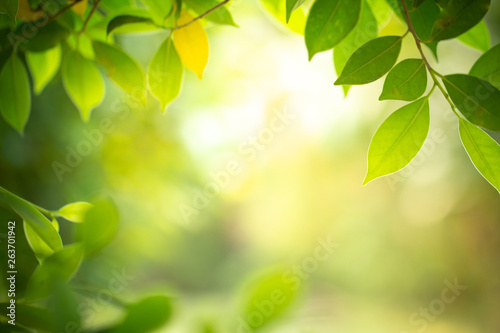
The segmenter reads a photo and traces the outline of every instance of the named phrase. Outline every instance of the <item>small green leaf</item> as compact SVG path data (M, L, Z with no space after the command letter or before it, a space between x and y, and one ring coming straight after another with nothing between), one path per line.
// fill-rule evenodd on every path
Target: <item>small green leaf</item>
M62 68L62 76L64 88L78 109L83 121L88 121L92 109L100 104L104 95L104 84L101 76L97 68L93 62L85 58L76 51L71 51L65 56Z
M73 245L66 246L45 259L40 266L36 268L31 277L26 288L26 299L31 302L40 300L50 295L53 290L54 286L62 281L68 281L75 273L77 271L83 257L84 248L83 248L82 244L71 244Z
M138 63L126 53L117 47L98 41L93 41L93 46L96 58L96 62L100 65L104 67L108 76L126 92L131 95L138 98L145 103L145 90L146 88L145 75L142 69Z
M288 22L290 18L292 13L302 5L306 0L286 0L286 22Z
M481 21L488 10L490 5L490 0L453 0L441 5L443 5L442 10L436 21L434 23L431 35L428 41L436 41L454 38L464 33L473 27Z
M150 18L130 15L121 15L116 17L115 17L108 23L106 31L108 35L116 29L125 25L131 24L144 23L153 25L153 21Z
M60 236L48 219L35 208L32 204L8 191L1 187L0 188L0 200L2 200L14 210L18 215L22 217L25 222L28 223L35 233L54 251L58 250L62 248L62 242Z
M116 233L118 224L118 212L114 204L105 200L95 202L93 206L86 212L83 218L83 223L79 224L76 231L76 239L84 243L86 255L90 255L95 253L107 245L114 237Z
M465 118L474 124L493 131L500 131L500 91L488 82L470 75L459 74L443 76L443 81L448 92L452 100L455 105Z
M497 44L481 56L475 63L470 70L469 74L477 77L487 81L500 90L500 44Z
M148 84L151 91L161 102L161 109L163 113L167 105L173 101L178 95L180 91L183 75L183 66L170 37L169 36L162 44L154 56L148 68Z
M370 83L378 79L388 72L393 67L397 60L401 47L401 37L397 36L384 36L372 40L366 43L353 53L347 62L343 71L335 83L335 85L339 85L348 84L353 85Z
M0 110L7 123L20 133L22 134L30 113L31 103L31 97L27 71L23 63L15 53L12 53L3 68L0 74Z
M7 15L11 18L13 26L14 25L16 24L16 17L18 10L18 0L1 0L0 3L0 13L3 13Z
M424 61L421 59L405 59L396 65L388 74L385 80L383 90L379 100L386 100L390 99L395 100L399 100L412 101L420 97L425 91L427 84L427 73Z
M84 221L84 217L88 210L94 206L92 204L85 202L77 202L71 203L66 205L61 208L55 213L69 221L79 223Z
M212 22L219 24L229 25L237 27L238 26L234 21L232 16L228 9L223 5L206 16L204 18ZM213 0L184 0L183 2L194 11L198 14L201 15L218 5L221 1Z
M146 333L155 331L165 325L172 316L173 307L169 298L165 296L158 295L145 298L138 302L130 305L127 308L127 313L124 321L114 328L105 333L131 333L142 332Z
M376 131L371 141L368 153L368 171L365 179L363 185L379 177L393 173L405 167L417 154L423 145L428 133L430 124L430 116L428 98L424 97L405 106L399 109L389 116Z
M365 2L362 7L360 18L356 26L344 40L335 47L333 54L335 68L337 75L340 75L348 60L358 48L370 40L377 37L378 32L376 19L369 5ZM344 93L346 97L351 86L346 85L343 85Z
M296 10L287 23L286 16L286 0L260 0L259 2L262 4L263 8L277 20L279 25L296 33L304 36L305 27L307 18L307 15L304 10Z
M297 289L295 284L290 282L289 278L286 274L279 272L272 272L265 275L256 280L246 288L246 294L243 301L241 313L241 317L244 322L239 325L246 325L245 330L251 332L256 331L268 325L275 320L283 316L297 298ZM265 314L262 320L257 321L252 319L255 313L261 313L264 308Z
M359 19L361 10L361 0L316 0L310 10L305 29L305 41L309 56L310 61L316 53L328 50L333 48L343 40L354 28Z
M489 31L484 21L482 21L474 27L456 38L465 44L484 52L488 51L490 47L490 36Z
M459 130L462 143L475 167L488 182L500 192L500 145L486 133L474 125L462 119L459 119Z
M24 221L24 225L25 235L28 242L39 262L40 262L47 257L53 254L55 252L45 242L42 238L38 236L38 235L30 225Z
M436 4L434 0L426 0L423 4L414 10L409 12L409 14L411 21L416 33L420 40L426 40L430 38L432 31L434 23L438 17L440 13L440 9Z
M434 56L436 60L439 60L438 53L438 42L429 42L427 43L421 43L424 45L431 51Z
M26 60L33 78L34 84L34 90L35 94L40 94L48 83L50 82L55 75L59 69L61 60L61 50L60 45L48 50L40 52L26 52Z

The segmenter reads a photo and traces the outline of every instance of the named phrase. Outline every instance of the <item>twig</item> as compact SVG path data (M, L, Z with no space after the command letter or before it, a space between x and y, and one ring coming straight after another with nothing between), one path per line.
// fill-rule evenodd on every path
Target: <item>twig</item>
M82 29L78 32L78 36L79 36L85 31L90 20L97 8L97 7L101 1L102 0L96 0L93 5L91 10L89 14L85 20Z
M224 0L224 1L220 3L214 7L210 9L209 10L188 22L179 26L175 26L171 28L173 30L180 29L190 25L198 20L203 18L212 12L228 3L231 0Z
M427 68L434 82L435 86L437 86L447 101L450 105L452 110L459 119L460 117L455 107L448 94L442 85L439 81L436 76L444 77L436 71L432 67L428 61L423 51L420 40L411 22L408 9L405 0L401 0L406 21L407 21L408 28L412 35L415 41L416 45Z
M75 0L75 1L60 10L53 15L47 17L47 20L41 20L37 21L34 25L36 30L42 28L54 20L58 17L63 14L72 7L78 3L85 0ZM33 32L24 32L16 41L16 46L30 36L27 36Z

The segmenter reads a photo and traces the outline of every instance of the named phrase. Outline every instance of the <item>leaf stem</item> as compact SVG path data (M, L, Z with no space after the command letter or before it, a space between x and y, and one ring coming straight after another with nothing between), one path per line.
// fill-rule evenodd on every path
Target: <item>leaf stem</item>
M445 89L439 81L437 77L443 78L444 76L433 69L426 57L423 51L422 47L421 42L413 26L410 18L409 13L405 0L401 0L406 21L408 28L412 35L414 39L422 59L424 62L430 74L435 86L437 86L447 101L450 105L452 110L459 119L460 117L454 105Z
M177 26L171 27L172 30L180 29L186 27L200 19L204 18L206 16L212 12L228 3L231 0L224 0L224 1L220 3L212 8L208 10L204 13L196 17L190 21L184 24Z

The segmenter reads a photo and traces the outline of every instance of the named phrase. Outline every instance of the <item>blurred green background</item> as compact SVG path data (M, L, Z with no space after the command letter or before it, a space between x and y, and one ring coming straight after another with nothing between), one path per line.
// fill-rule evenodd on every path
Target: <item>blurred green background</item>
M353 88L345 100L341 88L333 86L334 75L331 52L322 53L308 63L303 37L287 29L255 1L233 1L230 6L239 28L207 26L210 40L210 60L202 82L188 70L180 97L161 115L157 101L149 95L146 107L134 105L108 79L105 101L94 111L90 123L85 125L63 90L59 75L34 102L24 138L0 121L1 186L45 208L56 209L67 203L106 195L112 198L120 211L119 231L110 245L83 265L74 281L107 290L115 274L125 274L122 287L114 292L120 298L132 301L145 294L162 293L173 296L175 307L173 321L160 332L238 332L241 309L251 290L252 281L271 270L290 272L296 265L309 267L300 279L298 294L289 310L260 331L310 333L330 332L349 333L368 332L489 333L500 332L500 264L500 211L497 192L475 171L459 141L457 123L443 98L436 93L431 99L432 126L425 146L413 162L399 173L361 185L366 171L366 155L370 139L380 123L403 103L377 101L383 82ZM435 66L443 74L466 72L481 53L454 40L439 44L440 63ZM164 34L148 33L120 35L117 42L146 68ZM95 298L82 303L85 327L100 327L121 317L113 305ZM96 133L103 118L112 121L112 131L95 136L88 155L58 179L52 163L64 163L68 154L89 140L85 133ZM468 288L434 318L415 323L414 313L438 303L447 284L456 280ZM18 285L21 290L37 263L20 236L18 240ZM495 45L500 39L500 1L492 1L492 8L486 19ZM315 249L327 239L339 245L324 260L314 263ZM407 36L401 58L419 56L411 38ZM404 33L402 25L392 18L380 34ZM60 223L64 242L72 242L72 224ZM211 199L201 199L208 186L215 194ZM1 220L15 219L7 211L1 211ZM279 119L286 119L278 131L272 129ZM233 176L228 173L228 163L238 168Z

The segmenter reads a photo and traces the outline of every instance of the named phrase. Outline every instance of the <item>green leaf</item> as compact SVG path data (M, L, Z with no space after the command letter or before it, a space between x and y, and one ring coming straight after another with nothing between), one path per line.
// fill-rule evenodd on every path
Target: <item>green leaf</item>
M50 82L55 75L59 69L61 60L61 49L59 45L51 49L41 52L26 52L26 60L31 73L34 83L34 94L40 94L48 83Z
M260 329L268 325L275 320L283 316L297 298L297 291L296 287L293 283L289 283L289 276L280 272L273 272L265 275L256 280L246 288L246 294L243 301L241 313L241 317L247 326L246 331L252 332ZM266 312L261 321L252 320L255 313L263 313L264 310Z
M426 40L430 38L432 33L433 25L440 13L440 9L436 4L434 0L426 0L423 4L414 10L409 13L410 19L414 28L416 33L420 40Z
M388 72L393 67L397 60L401 47L401 37L397 36L384 36L372 40L366 43L353 53L347 62L343 71L335 83L337 85L349 84L353 85L370 83L378 79Z
M310 10L305 29L305 41L309 55L310 61L316 53L334 48L338 44L353 30L360 17L361 7L361 0L316 0Z
M22 217L25 222L28 223L35 232L52 250L58 250L62 248L62 242L60 236L48 219L35 208L32 204L8 191L1 187L0 188L0 199L12 208L18 215Z
M377 130L371 141L368 153L368 171L365 179L363 185L379 177L393 173L405 167L417 154L423 145L428 133L430 124L430 117L428 97L424 97L397 110L386 119Z
M13 26L14 25L16 24L16 17L18 10L18 0L1 0L0 3L0 13L3 13L7 15L11 18Z
M67 39L71 32L70 30L56 21L52 21L36 31L36 34L32 38L28 38L23 41L21 45L24 50L35 52L41 52L55 47L63 41ZM31 31L33 23L29 22L25 23L18 28L16 32L18 35L22 35L24 31Z
M405 21L405 17L402 4L400 0L386 0L387 3L391 8L396 15L403 21ZM407 5L409 9L408 2L412 0L407 0Z
M12 45L9 40L9 36L10 30L9 28L5 29L0 29L0 73L3 68L5 64L11 56L11 55L13 51Z
M15 53L12 54L4 66L0 74L0 110L5 121L21 134L23 134L24 128L29 117L31 105L31 97L27 71L23 63Z
M161 109L163 113L167 105L173 101L178 95L180 91L183 75L183 66L170 37L163 42L154 56L148 68L148 84L151 91L161 102Z
M481 22L463 34L456 38L465 44L484 52L488 51L490 47L490 36L489 31L484 21Z
M470 70L469 74L477 77L487 81L500 90L500 44L497 44L481 56L475 63Z
M108 333L121 333L152 332L159 329L167 323L172 316L173 307L169 298L165 296L158 295L145 298L138 302L130 305L127 308L127 313L124 321L114 328L106 332Z
M80 313L81 311L80 304L77 299L75 294L63 280L59 280L54 283L52 292L54 296L51 303L55 319L54 332L66 332L70 331L75 332L81 332L81 322ZM67 328L69 323L71 323L71 330Z
M108 35L116 29L125 25L131 24L144 23L153 25L153 21L150 18L130 15L120 15L110 20L110 22L108 23L106 31Z
M238 26L234 21L232 16L228 9L223 5L203 18L215 23L220 24L229 25L237 27ZM220 3L220 1L214 0L184 0L183 2L195 12L200 15L205 13L216 6Z
M49 332L54 330L54 326L53 313L48 309L33 305L16 302L16 315L15 322L20 325L43 331ZM0 307L5 308L11 304L9 303L0 303Z
M356 26L344 40L336 46L333 53L334 65L337 75L340 75L348 60L358 48L370 40L377 37L378 32L376 19L369 5L365 2L362 7L360 18ZM345 85L343 87L345 96L346 96L351 86Z
M482 176L494 187L500 192L500 145L486 133L474 125L460 118L459 123L459 129L461 141L471 160Z
M428 41L436 41L454 38L464 33L473 27L481 21L488 10L490 5L490 0L452 0L443 6L440 14L434 24L431 35Z
M420 97L425 91L427 84L427 73L425 64L422 59L405 59L396 65L388 74L385 80L382 94L380 95L379 100L386 100L390 99L395 100L399 100L412 101Z
M426 0L413 0L413 2L412 0L413 4L410 8L415 9L413 8L417 8L423 4Z
M47 257L53 254L54 250L50 248L50 246L46 244L44 240L40 237L38 235L30 225L24 220L24 225L25 235L27 240L35 255L39 262L40 262Z
M72 203L66 205L61 208L55 213L69 221L78 223L83 222L85 214L94 206L90 203L84 202L76 202Z
M436 3L439 7L444 8L446 7L451 0L435 0Z
M431 51L434 56L436 60L439 60L438 55L438 42L429 42L427 43L421 43L424 45Z
M443 81L452 101L465 118L474 124L493 131L500 131L500 91L488 82L470 75L459 74L443 76Z
M92 109L100 104L104 95L104 84L101 76L97 68L93 62L85 58L76 51L71 51L65 56L62 68L62 76L64 88L78 109L83 121L88 121Z
M114 237L116 233L118 224L118 212L114 204L106 200L94 202L94 206L87 210L83 218L83 223L78 225L75 236L78 241L82 241L85 247L86 255L90 255L95 253L107 245Z
M146 88L145 75L142 69L137 62L126 53L117 47L112 45L97 41L93 41L93 46L96 58L96 62L100 65L103 66L108 76L127 93L139 99L145 103L145 90Z
M286 22L288 22L290 18L292 13L302 5L306 0L286 0Z
M54 286L62 281L68 281L75 273L77 271L83 257L84 248L83 248L82 244L71 244L73 245L66 246L45 259L40 266L36 268L31 277L26 288L26 299L31 302L40 300L50 295L54 288Z
M149 9L149 12L153 18L156 24L160 25L160 26L164 25L166 18L171 15L173 10L173 6L171 1L144 0L143 0L146 5Z

